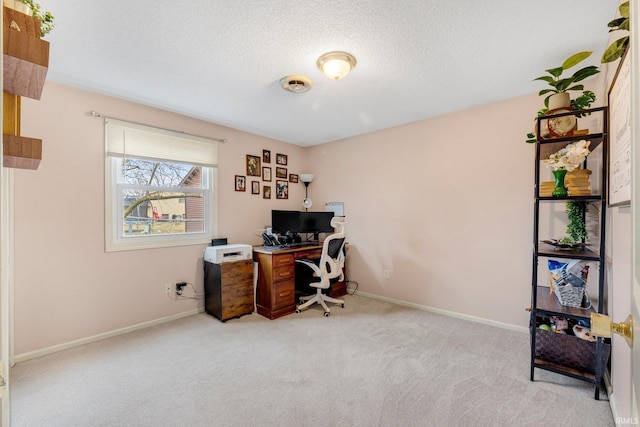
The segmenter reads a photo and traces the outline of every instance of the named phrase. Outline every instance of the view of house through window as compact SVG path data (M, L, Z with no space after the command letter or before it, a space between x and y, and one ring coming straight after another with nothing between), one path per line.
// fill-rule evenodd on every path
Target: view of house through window
M189 134L106 117L105 122L105 251L131 250L207 243L216 232L217 207L215 201L215 176L217 164L217 140Z
M203 233L205 229L204 209L206 185L203 185L203 175L207 168L186 164L149 160L125 158L116 160L120 162L118 185L118 193L121 203L122 237L161 234L167 235L191 233Z

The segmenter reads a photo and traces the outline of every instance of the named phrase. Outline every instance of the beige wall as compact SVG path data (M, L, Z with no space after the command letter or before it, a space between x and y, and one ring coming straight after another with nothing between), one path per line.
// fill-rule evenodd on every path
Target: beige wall
M14 170L15 249L14 253L15 333L15 354L20 355L197 308L195 300L171 300L164 294L164 283L186 281L196 284L202 291L202 245L160 249L104 253L103 120L88 116L87 112L94 110L106 115L206 136L228 138L229 143L219 145L220 165L218 173L220 215L218 223L219 235L229 238L230 242L256 244L260 242L258 230L269 223L271 208L298 209L305 192L302 184L292 185L289 200L264 200L261 196L234 192L234 174L246 175L245 154L262 155L262 149L271 149L274 161L276 152L287 154L291 173L303 173L306 166L306 152L299 147L124 101L48 82L40 102L23 98L22 135L43 139L43 159L37 171Z
M524 327L528 324L528 313L524 311L530 304L533 168L534 145L524 144L525 135L533 126L532 111L537 111L539 100L534 96L527 96L316 147L310 149L311 169L318 176L311 193L317 202L344 201L347 219L349 278L358 282L362 291L449 311ZM383 269L389 269L390 279L383 279Z

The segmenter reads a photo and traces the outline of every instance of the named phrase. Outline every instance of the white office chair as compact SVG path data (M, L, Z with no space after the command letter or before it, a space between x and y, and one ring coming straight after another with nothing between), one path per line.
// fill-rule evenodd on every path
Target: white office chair
M318 277L320 281L309 282L309 286L316 288L316 294L300 298L300 306L299 304L294 312L299 313L314 303L318 303L323 306L325 318L330 315L330 310L326 303L328 302L332 303L339 304L344 308L344 300L336 299L322 293L322 290L328 289L333 281L344 280L344 248L345 244L344 225L344 217L334 217L331 222L336 232L326 237L324 241L321 257L318 265L310 260L297 260L295 261L311 269L314 277Z

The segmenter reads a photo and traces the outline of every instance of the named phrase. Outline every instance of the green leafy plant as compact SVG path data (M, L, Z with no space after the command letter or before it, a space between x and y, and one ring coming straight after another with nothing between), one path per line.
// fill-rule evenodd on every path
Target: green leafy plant
M569 221L566 232L572 243L580 243L585 241L588 237L588 233L586 229L585 217L586 209L586 202L582 201L566 202L566 211Z
M549 99L552 95L569 91L582 91L582 95L570 100L570 106L576 110L581 110L589 108L596 100L596 96L594 92L589 90L584 90L584 85L576 83L581 81L600 72L597 66L591 66L585 67L577 71L572 75L568 77L561 78L563 72L575 66L589 57L593 53L590 51L583 51L572 55L563 62L561 66L545 70L549 75L541 76L533 79L547 82L552 88L540 90L538 96L547 95L544 100L544 107L537 114L537 118L546 115L549 111ZM534 133L528 133L525 143L535 143L537 140Z
M606 63L614 61L621 57L627 48L629 41L629 35L626 35L613 42L603 53L601 60L601 63ZM608 23L608 27L610 28L609 32L620 30L624 30L629 31L630 26L629 17L629 1L622 3L619 7L620 17L613 20Z
M31 8L32 16L40 20L41 24L41 37L43 37L50 32L56 25L53 23L54 17L49 11L42 12L40 4L36 3L32 0L18 0Z
M540 80L548 83L553 88L539 91L539 96L549 94L545 97L544 104L547 109L549 100L553 94L571 91L584 91L584 84L574 84L600 72L597 66L588 66L576 71L572 76L561 78L563 72L575 66L589 57L593 53L590 51L583 51L572 55L563 62L561 66L545 70L550 75L544 75L536 78L533 80Z

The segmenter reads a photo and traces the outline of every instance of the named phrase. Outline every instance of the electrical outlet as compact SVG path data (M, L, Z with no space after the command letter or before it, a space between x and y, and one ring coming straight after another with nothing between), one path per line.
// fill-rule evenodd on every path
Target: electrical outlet
M182 295L183 291L183 288L188 285L187 284L186 282L177 282L175 285L175 292L177 296L178 296Z
M385 279L389 279L390 277L389 271L388 269L384 269L383 272L383 276Z
M165 286L165 294L170 295L172 293L172 289L173 287L171 283L166 283Z

